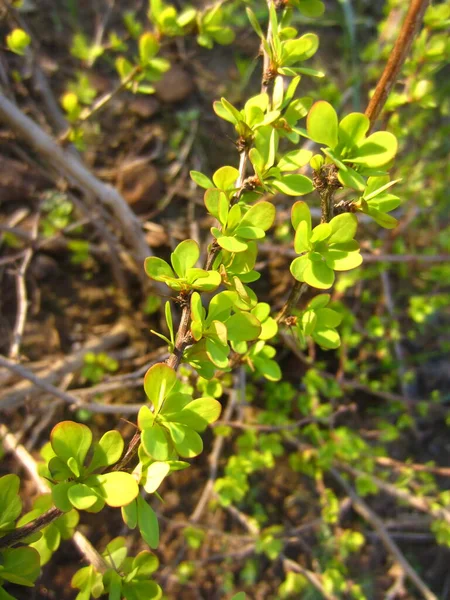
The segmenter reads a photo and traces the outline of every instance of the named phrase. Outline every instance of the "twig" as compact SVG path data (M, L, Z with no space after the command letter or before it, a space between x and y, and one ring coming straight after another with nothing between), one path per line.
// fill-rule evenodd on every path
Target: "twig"
M391 537L380 518L371 509L356 493L353 489L342 477L336 469L331 468L330 472L336 480L349 496L356 511L375 529L387 551L391 553L405 575L415 586L426 600L438 600L437 596L432 592L410 565L397 545Z
M90 119L101 111L114 97L128 86L142 70L141 65L136 65L127 76L123 78L119 84L114 89L100 97L93 105L84 109L81 113L77 120L58 137L58 142L63 142L67 140L73 128L80 125Z
M4 122L37 151L40 156L48 160L63 175L74 181L81 189L91 194L111 210L122 229L126 240L133 251L135 259L139 266L139 272L143 286L148 287L149 281L141 265L145 258L153 255L146 241L139 221L126 202L116 189L100 181L85 167L81 161L59 147L57 143L40 127L23 113L20 109L0 93L0 119Z
M433 499L411 494L409 491L397 487L373 475L352 467L346 463L338 462L339 468L347 472L356 477L361 476L370 477L376 486L388 494L405 503L417 510L425 513L437 519L443 519L450 525L450 511L441 507L436 507Z
M51 368L39 375L39 379L47 383L53 384L68 373L74 372L82 367L84 363L84 357L89 352L97 353L98 352L106 351L125 342L128 338L128 334L123 325L119 324L111 330L111 332L103 337L90 341L80 350L55 363L54 358ZM43 388L35 384L31 386L24 382L20 382L17 386L0 396L0 410L21 406L25 400Z
M26 322L28 308L28 302L26 284L26 272L33 256L33 249L31 245L26 251L22 262L16 276L16 293L17 313L9 356L13 360L17 360ZM35 240L38 232L39 216L39 211L34 218L31 234L31 240Z
M210 470L209 477L206 483L194 509L191 514L189 519L192 523L196 523L200 518L204 511L213 491L215 481L217 477L219 462L220 457L222 453L226 439L225 436L217 436L213 444L212 450L209 458ZM237 402L237 394L236 390L232 390L227 405L223 414L223 417L225 421L229 420L233 412Z
M450 477L450 467L445 467L435 466L413 463L406 463L393 459L389 457L376 457L375 460L377 463L383 466L388 467L399 470L411 470L421 472L427 472L435 474L439 476L446 477Z
M262 44L261 48L263 56L263 69L261 89L261 93L267 92L270 81L274 78L270 68L270 57ZM271 21L269 17L266 39L268 45L271 46L272 32L272 26ZM272 0L267 0L267 4L269 11L272 4Z
M422 21L426 9L430 0L411 0L407 14L386 66L379 80L365 113L373 126L382 110L389 95L395 83L408 54L417 31Z
M21 377L30 381L37 387L62 400L66 403L70 405L75 409L83 408L97 413L106 414L137 414L143 404L118 405L110 404L86 403L79 398L60 389L40 378L24 367L11 361L0 355L0 366L8 369ZM0 409L2 408L0 403Z
M416 387L413 382L407 381L406 377L408 370L406 364L406 357L405 352L400 340L394 337L393 342L394 350L398 365L398 375L402 392L405 397L413 399L416 395ZM393 322L397 321L395 305L393 297L390 278L388 272L384 270L380 276L382 284L383 293L385 306L390 317Z
M285 555L281 554L280 558L282 559L283 566L286 571L292 571L300 574L304 576L308 581L316 590L320 592L325 600L337 600L337 597L333 594L328 593L322 584L318 575L315 573L303 567L298 563L286 557Z

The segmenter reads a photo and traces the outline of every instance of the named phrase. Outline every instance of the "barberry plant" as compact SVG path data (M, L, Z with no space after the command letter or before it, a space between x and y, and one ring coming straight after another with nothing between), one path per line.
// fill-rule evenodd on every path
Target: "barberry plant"
M119 431L108 431L96 442L88 426L66 420L56 425L44 450L41 472L52 492L37 501L30 512L22 516L18 476L8 474L0 479L0 599L13 597L3 588L8 582L31 587L61 541L72 534L82 511L98 513L106 506L119 509L126 527L136 529L151 550L158 548L159 530L157 515L145 497L159 499L158 488L171 473L187 468L203 449L202 433L220 418L220 378L240 365L274 383L283 379L274 348L280 332L302 347L313 341L326 351L340 347L340 326L349 324L348 316L324 291L335 285L336 273L353 271L361 266L359 216L366 213L381 227L394 228L397 220L390 214L401 202L391 191L390 171L398 148L396 137L388 131L373 131L376 122L364 113L353 112L340 118L331 103L296 96L304 78L325 76L308 62L319 49L319 37L311 33L299 35L293 19L296 9L308 17L321 17L325 6L318 0L269 1L268 30L265 34L256 14L247 6L247 17L260 42L264 63L261 92L248 100L240 110L223 97L212 106L217 116L227 122L238 152L235 165L224 165L211 174L191 171L191 178L202 192L205 209L213 222L204 265L198 266L202 250L194 239L183 240L172 252L169 262L153 255L145 261L145 271L150 280L162 283L176 296L164 306L168 333L153 332L166 343L170 358L149 368L143 384L148 401L139 410L136 434L127 448ZM324 485L323 474L337 460L354 468L358 460L369 473L373 467L366 443L345 428L321 429L332 416L316 399L320 393L327 397L339 395L332 383L324 383L311 368L304 380L308 393L297 400L300 412L313 420L303 431L308 442L289 456L292 470L314 476L320 490L324 540L330 563L323 577L328 590L362 599L360 586L348 587L342 563L365 543L363 535L345 530L332 535L339 508L335 493ZM137 93L153 93L153 84L171 65L160 53L162 39L194 34L201 47L232 43L235 37L222 2L201 11L190 7L180 10L159 0L150 0L149 16L153 31L145 31L132 15L126 16L127 42L115 33L109 39L122 87ZM98 563L81 568L71 580L80 600L108 594L110 599L160 599L164 592L151 577L158 567L158 557L146 550L130 557L123 537L117 537L107 544ZM282 309L276 313L266 302L260 302L252 285L261 276L257 269L258 248L278 218L273 196L279 193L299 199L291 204L292 241L296 256L291 262L292 292ZM246 431L238 440L239 454L230 458L223 476L214 483L218 501L224 507L243 499L249 491L249 476L256 471L272 467L286 440L295 446L295 439L275 431L260 436ZM99 108L79 86L63 96L62 103L72 127L68 138L81 141L80 124ZM280 528L265 527L266 517L261 510L255 552L275 561L283 547ZM93 354L83 368L85 378L97 382L113 366ZM282 403L293 392L286 388L262 417L281 426L286 420ZM71 52L80 59L94 62L106 49L92 48L86 40L78 37ZM16 30L6 40L12 52L24 53L28 39ZM282 598L302 591L305 581L289 577L280 592ZM181 365L198 377L196 389L187 385L178 375ZM361 494L370 493L377 484L362 472L358 478ZM434 527L440 540L448 540L448 526L441 513ZM310 208L316 198L320 201L321 221L314 226ZM178 328L174 328L173 303L182 309ZM314 297L300 307L300 298L308 291ZM126 56L129 44L135 46L134 58ZM201 542L190 530L186 535ZM320 439L320 450L313 445ZM319 146L316 154L309 148Z

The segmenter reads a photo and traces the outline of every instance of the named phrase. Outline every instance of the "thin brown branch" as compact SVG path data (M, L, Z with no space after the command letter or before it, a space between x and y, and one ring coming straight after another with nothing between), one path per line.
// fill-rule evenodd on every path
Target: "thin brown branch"
M93 105L83 110L76 122L59 136L58 140L62 142L66 141L74 127L79 126L99 113L115 96L126 88L136 77L142 70L141 65L136 65L130 72L114 89L100 97L99 99L95 101Z
M438 600L436 596L419 576L406 559L401 551L390 535L381 519L378 516L357 494L337 470L332 468L330 472L339 484L349 496L356 511L375 529L387 551L392 555L406 576L422 595L427 600Z
M408 11L395 44L385 68L378 82L373 95L367 107L365 113L373 126L384 106L389 95L395 84L399 74L410 50L413 41L422 21L424 13L429 4L429 0L411 0Z
M19 543L24 539L38 532L64 514L62 511L55 507L53 507L43 514L35 519L31 522L10 532L0 539L0 549L11 547Z
M133 251L134 257L139 267L139 275L144 286L148 287L149 281L142 267L142 262L153 253L147 243L139 221L126 202L116 189L102 182L86 168L82 162L68 152L64 150L38 125L23 113L19 108L3 95L0 93L0 119L31 146L37 151L41 158L45 159L65 177L74 182L81 189L99 199L99 201L112 211L124 234L125 238Z
M210 471L209 476L198 501L189 519L192 523L196 523L199 520L205 509L213 491L215 481L217 478L218 469L220 457L223 450L226 437L218 435L215 440L209 458ZM226 407L223 414L224 421L230 420L237 402L237 394L236 390L232 390Z
M51 366L39 375L40 380L50 384L55 384L68 373L72 373L80 369L84 364L85 355L89 352L104 352L125 342L128 338L128 334L123 325L120 324L112 328L109 333L101 338L97 338L90 341L81 349L65 357L59 361L52 359ZM0 410L2 410L19 407L28 399L39 392L43 387L36 384L30 385L23 381L21 382L0 396ZM16 375L23 376L16 371Z
M84 408L96 413L107 414L136 414L142 405L140 404L120 405L116 406L113 404L89 404L84 402L79 398L71 394L60 389L40 378L21 365L7 359L0 355L0 366L8 369L23 378L31 382L37 387L50 394L56 397L75 408ZM0 403L0 409L3 407Z
M12 342L9 354L10 359L15 360L18 358L26 321L28 310L28 301L26 283L26 273L33 255L33 249L31 245L26 251L23 259L16 276L16 297L17 311L15 324L13 332ZM34 218L31 234L31 241L35 240L38 232L39 216L39 211Z
M395 469L395 470L406 471L410 470L420 472L427 472L432 473L439 476L446 477L450 477L450 467L442 467L438 466L428 465L413 463L407 463L396 460L389 457L376 457L375 461L382 466Z
M305 568L298 563L288 558L283 555L281 555L283 566L286 571L292 571L299 574L303 575L308 581L322 596L326 600L337 600L337 597L333 594L327 592L322 583L319 575L316 573Z

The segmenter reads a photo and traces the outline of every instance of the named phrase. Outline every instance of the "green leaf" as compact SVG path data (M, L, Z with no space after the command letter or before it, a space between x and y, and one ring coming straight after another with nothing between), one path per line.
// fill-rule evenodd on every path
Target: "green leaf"
M147 493L154 493L158 488L164 479L170 471L170 465L166 462L161 462L157 461L150 464L147 470L145 481L143 485L144 488Z
M384 131L380 131L372 134L356 148L350 162L371 169L379 168L387 165L394 158L398 148L398 143L396 137L389 132Z
M221 101L215 101L213 104L213 109L216 114L221 118L235 125L241 120L241 116L237 110L233 106L233 111L229 110Z
M153 33L149 32L145 32L140 36L139 41L139 57L142 65L145 66L155 57L159 50L160 45L156 37Z
M300 254L307 251L311 250L311 230L309 229L309 225L307 221L303 220L298 225L294 240L294 248L296 253Z
M307 33L299 38L285 41L282 45L282 67L291 66L297 63L308 59L316 53L319 45L319 40L317 35L313 33Z
M382 227L388 229L392 229L396 227L398 223L397 219L385 213L374 208L369 205L365 212L372 218L373 218L376 223Z
M151 278L158 281L163 281L167 278L175 278L175 273L166 261L157 257L147 257L144 262L144 268L147 275Z
M214 291L222 282L221 274L217 271L206 271L202 269L190 269L187 274L187 279L194 289L205 292Z
M222 236L217 238L217 243L224 249L230 252L235 252L237 253L246 251L248 247L246 243L232 236Z
M285 175L282 177L271 182L272 186L279 191L287 195L295 196L304 195L312 192L314 188L311 180L307 177L303 175L294 175Z
M131 474L121 471L116 471L108 473L91 476L87 481L91 482L96 481L95 488L108 505L112 507L121 507L127 505L135 499L139 492L138 484Z
M160 600L163 596L160 586L153 581L134 581L132 582L123 584L123 593L125 600Z
M353 269L361 265L363 259L358 251L347 250L346 244L339 244L334 247L329 249L326 253L326 264L332 269L339 271L344 271Z
M74 482L63 482L59 483L52 488L52 497L55 505L58 509L68 513L72 509L72 505L68 497L68 493L70 489L74 484Z
M99 496L92 488L87 485L83 483L76 483L68 489L68 497L72 505L79 510L87 510L91 508L98 502Z
M250 313L238 312L229 318L226 323L229 339L235 342L251 341L252 340L257 339L261 332L261 325L257 318Z
M301 221L305 221L307 224L307 229L309 232L307 237L309 239L311 231L311 214L308 205L303 201L296 201L292 207L291 214L291 220L294 230L298 230L297 229Z
M321 260L316 261L312 260L308 260L303 273L303 278L306 283L311 286L320 289L328 289L333 285L335 277L333 269L329 267L326 263Z
M228 361L229 347L224 345L216 340L211 338L207 338L205 342L205 347L207 355L209 359L217 368L224 369L228 367Z
M339 122L339 143L343 146L343 150L349 150L353 148L363 141L370 127L370 120L363 113L350 113Z
M190 176L193 181L198 185L201 187L206 189L213 188L214 186L213 182L205 175L200 172L193 170L190 171Z
M307 256L300 256L293 260L290 266L291 273L296 280L302 282L304 281L303 274L307 264L309 262Z
M342 315L334 310L327 308L319 308L316 313L317 317L320 327L335 328L341 323L342 319Z
M261 39L265 39L265 37L254 12L248 7L246 9L247 16L255 32Z
M328 240L329 245L330 244L347 242L353 240L357 229L357 219L354 214L344 213L337 216L332 219L329 224L332 232Z
M301 148L300 149L293 151L283 155L277 164L278 168L282 171L292 171L302 167L306 165L310 160L312 156L312 152Z
M274 221L276 212L274 205L271 203L266 201L262 201L255 204L246 212L239 225L240 228L244 226L256 227L266 231L271 227Z
M217 400L207 397L206 397L193 400L184 407L172 420L179 422L199 432L204 431L208 425L214 422L219 418L221 411L221 405Z
M138 516L137 501L135 500L125 506L121 507L121 513L125 524L131 529L135 529L137 522Z
M144 389L147 396L153 405L156 415L160 410L164 399L172 390L177 380L176 372L166 364L162 363L155 364L147 372L144 378Z
M199 244L191 239L187 239L178 244L171 256L171 261L174 269L178 277L182 278L186 277L187 271L195 266L199 258L200 254Z
M18 585L29 587L33 587L34 583L40 574L40 565L39 554L35 549L27 547L19 548L7 548L2 551L2 559L0 569L0 576L2 579Z
M225 166L220 168L214 173L213 178L214 185L221 190L227 191L231 188L235 188L235 184L239 176L239 172L236 168L229 166Z
M324 3L320 0L299 0L299 8L302 13L306 16L313 18L319 17L323 15L325 8Z
M325 307L329 303L331 296L328 294L320 294L316 296L308 303L308 308L313 308L311 309L317 310Z
M24 55L26 49L29 45L31 41L30 36L23 30L19 28L14 28L10 34L6 36L6 43L9 50L19 55Z
M323 241L329 238L332 232L332 226L328 223L321 223L315 227L312 231L311 237L310 239L310 243L314 244L318 242Z
M99 468L109 466L117 462L123 454L124 442L120 433L114 429L105 433L99 441L99 442L94 445L94 451L92 459L89 466L89 471L91 472Z
M69 421L62 421L53 428L50 435L51 445L56 455L65 462L71 457L75 458L79 466L82 466L91 445L92 439L92 431L85 425Z
M192 458L199 455L203 449L203 443L201 438L197 432L181 424L169 422L167 425L174 445L176 450L181 457L188 458Z
M15 521L20 515L22 508L22 502L19 495L20 481L19 477L14 474L8 474L0 477L0 531L11 529Z
M169 443L166 435L163 429L159 424L155 423L151 428L143 430L141 437L142 444L147 454L155 460L160 461L164 461L168 460L170 453Z
M169 395L165 401L161 414L171 413L181 411L192 399L192 395L178 392L176 392Z
M310 110L307 119L307 130L310 137L318 143L326 144L328 146L333 149L338 145L338 118L335 110L328 102L320 101L314 104Z
M317 344L323 348L328 349L335 349L339 347L341 342L339 334L335 329L328 329L326 328L322 329L318 328L313 332L312 336L314 340Z
M132 563L133 569L137 569L136 578L147 578L158 569L159 561L157 557L152 553L148 551L143 551L137 554Z
M138 527L143 539L149 546L149 547L154 549L158 547L159 541L159 527L158 520L154 511L144 499L138 494L137 501Z
M348 187L355 190L360 192L364 191L365 187L365 179L358 173L353 169L347 166L344 168L340 168L338 172L338 178L340 182L344 187Z

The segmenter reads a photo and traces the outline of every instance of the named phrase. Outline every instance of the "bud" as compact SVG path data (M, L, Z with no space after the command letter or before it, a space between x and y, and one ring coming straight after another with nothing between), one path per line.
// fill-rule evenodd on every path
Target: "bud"
M320 171L324 163L324 159L322 155L318 154L316 154L311 158L310 163L311 168L315 171Z

